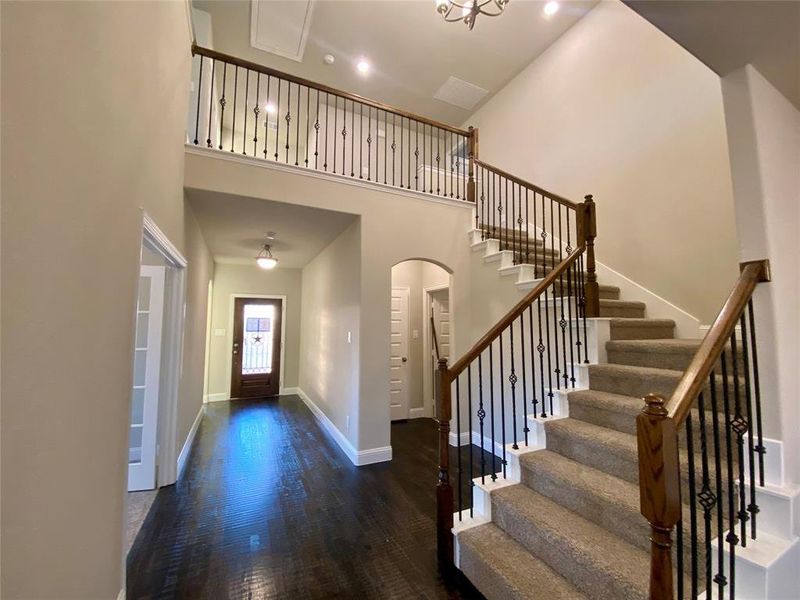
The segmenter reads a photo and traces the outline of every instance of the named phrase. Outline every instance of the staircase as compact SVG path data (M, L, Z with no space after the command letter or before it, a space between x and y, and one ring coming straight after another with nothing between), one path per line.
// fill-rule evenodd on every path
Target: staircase
M569 390L557 413L544 421L544 447L520 453L520 483L490 486L491 521L457 533L458 567L487 598L648 598L649 525L639 512L639 498L635 416L641 411L642 399L656 380L662 383L664 394L671 392L699 344L699 340L673 340L674 322L646 318L646 305L620 299L620 289L600 283L600 319L607 320L611 339L605 344L609 363L588 365L584 389ZM540 255L538 265L531 262L519 263L521 242L500 245L498 239L475 240L482 232L472 232L474 250L482 253L487 264L499 263L500 274L517 276L516 285L521 289L532 288L534 269L541 275L553 267L548 254Z

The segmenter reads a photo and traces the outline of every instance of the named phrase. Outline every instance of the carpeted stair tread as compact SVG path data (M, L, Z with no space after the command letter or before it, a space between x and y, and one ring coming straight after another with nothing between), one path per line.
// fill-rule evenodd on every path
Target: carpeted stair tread
M522 470L522 483L553 501L618 536L629 543L646 551L650 548L650 525L641 515L639 487L637 485L547 450L523 454L520 459ZM690 529L690 507L684 503L684 528L688 537ZM699 549L704 556L705 536L701 526L698 530ZM687 543L683 551L688 560L691 555L690 548Z
M670 338L674 336L675 321L668 319L632 318L612 318L609 320L611 340L622 340L659 339Z
M606 343L608 362L613 363L684 371L688 366L702 343L702 339L676 339L635 340L613 340ZM736 355L739 369L744 369L744 358L741 349ZM728 353L729 360L732 355ZM738 348L742 347L737 343Z
M600 317L637 318L644 318L646 305L642 302L606 299L599 299Z
M591 598L647 598L650 560L648 553L525 486L515 485L500 489L492 494L492 512L495 523L541 560Z
M628 396L644 398L647 394L654 393L669 398L676 388L683 375L684 371L656 368L605 363L601 364L589 365L589 385L590 389L609 392ZM717 389L721 394L722 388L722 378L717 376ZM733 386L733 378L729 375L729 386ZM703 391L707 391L709 387L707 383ZM740 385L744 382L740 376Z
M458 535L459 545L459 561L460 569L483 595L492 600L532 598L561 599L566 600L586 598L577 589L494 524L489 523L462 532Z
M638 453L636 436L586 422L572 417L563 419L554 419L545 423L547 449L573 460L634 484L638 484ZM688 459L685 444L681 444L679 451L680 474L685 486L688 479ZM722 478L727 486L726 463L722 462ZM710 478L714 479L716 472L714 464L709 464Z

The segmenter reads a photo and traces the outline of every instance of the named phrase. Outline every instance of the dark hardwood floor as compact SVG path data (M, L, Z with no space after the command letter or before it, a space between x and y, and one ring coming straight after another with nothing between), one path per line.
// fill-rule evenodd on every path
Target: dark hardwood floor
M463 578L452 580L439 575L435 554L436 430L432 419L420 419L392 424L393 461L356 468L319 426L311 413L296 395L274 399L211 403L197 435L183 476L175 485L161 490L129 554L127 564L127 599L183 598L204 599L319 598L468 598L480 596Z

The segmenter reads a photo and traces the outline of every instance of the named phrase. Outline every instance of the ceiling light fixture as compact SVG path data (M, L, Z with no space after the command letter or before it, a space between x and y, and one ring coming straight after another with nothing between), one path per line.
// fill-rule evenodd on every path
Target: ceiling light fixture
M365 75L369 73L371 67L368 61L362 58L358 62L356 66L357 70L363 75Z
M275 238L275 234L270 231L267 235L267 242L256 257L256 264L263 269L268 270L273 269L278 266L278 259L272 256L272 251L269 242L272 242Z
M501 15L508 4L510 0L435 0L437 12L448 22L454 22L463 21L470 31L473 29L477 15L483 15L493 17Z
M551 16L555 14L559 9L559 4L556 0L551 0L544 5L543 11L546 16Z

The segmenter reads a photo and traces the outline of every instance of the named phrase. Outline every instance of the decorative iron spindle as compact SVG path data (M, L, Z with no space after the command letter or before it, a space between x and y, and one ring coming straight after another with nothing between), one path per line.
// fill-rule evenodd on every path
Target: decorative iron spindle
M484 423L486 412L484 408L483 393L483 375L482 360L483 352L477 356L478 366L478 383L479 405L477 413L479 421L479 426L480 446L481 450L480 454L481 472L481 483L485 485L486 466L485 462L484 441Z
M456 377L455 382L456 394L455 392L456 402L456 438L457 460L457 479L458 511L458 517L459 521L462 521L462 514L461 507L463 506L462 491L462 476L461 441L461 429L460 424L461 420L460 399L460 386L459 384L460 378Z
M234 83L234 89L233 112L232 120L231 139L231 143L230 152L234 152L234 146L236 126L236 114L238 91L238 66L235 66Z
M496 481L497 477L495 459L496 454L495 431L494 406L494 381L495 383L494 372L493 344L489 344L489 385L490 417L491 439L491 464L492 470L491 477L492 481Z
M222 94L219 101L220 107L219 132L218 145L218 149L222 150L223 146L222 137L224 114L226 103L226 85L227 63L223 63L223 73Z
M473 443L472 438L473 427L472 426L473 405L472 400L472 364L470 363L467 368L467 380L468 384L467 388L468 398L468 414L469 456L469 471L470 493L470 498L472 498L471 490L474 485L473 479L475 475L474 468L474 453L472 447ZM473 502L470 502L470 518L474 517L473 507Z
M216 60L212 59L212 68L210 80L209 107L208 114L207 147L212 149L211 130L214 96L215 70Z
M253 109L254 117L254 128L253 149L253 154L254 158L257 154L258 138L258 122L260 111L259 103L260 101L260 73L257 73L256 92L256 101Z

